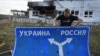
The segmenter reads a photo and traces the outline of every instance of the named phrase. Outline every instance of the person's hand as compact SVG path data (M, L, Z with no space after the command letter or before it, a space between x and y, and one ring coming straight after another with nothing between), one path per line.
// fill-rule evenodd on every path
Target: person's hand
M72 24L71 27L77 27L77 25L76 24Z
M55 22L53 25L54 26L56 26Z

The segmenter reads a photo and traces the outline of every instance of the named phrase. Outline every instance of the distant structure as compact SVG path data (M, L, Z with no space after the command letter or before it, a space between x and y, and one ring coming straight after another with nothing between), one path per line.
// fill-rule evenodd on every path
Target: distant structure
M28 17L28 11L24 11L20 10L22 11L18 10L11 10L11 11L13 15L13 17L21 18L25 18Z
M82 18L84 22L95 23L100 22L100 18L99 20L100 14L100 5L99 7L100 1L98 0L46 0L39 2L35 2L29 1L28 3L28 7L29 7L27 11L28 14L27 15L29 19L40 19L38 20L47 19L53 19L53 18L58 16L59 15L63 14L63 12L65 8L69 8L72 15L78 16Z
M53 16L55 9L56 11L56 6L55 8L53 1L44 1L42 2L28 2L28 4L29 10L28 8L29 14L29 18L35 18L44 17Z

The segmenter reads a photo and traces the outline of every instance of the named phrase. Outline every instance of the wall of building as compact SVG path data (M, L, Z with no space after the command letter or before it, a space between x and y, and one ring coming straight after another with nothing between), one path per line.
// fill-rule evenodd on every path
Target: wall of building
M81 1L77 0L79 1L74 0L76 1L54 1L54 6L56 6L57 13L58 15L63 14L63 12L65 8L69 8L70 10L75 12L76 11L80 12L78 14L78 15L73 14L76 16L78 16L84 20L84 22L100 22L100 18L99 20L100 14L100 5L99 7L100 1L98 0L91 0L85 1L87 0ZM30 13L29 18L37 18L35 17L40 18L37 16L32 16L32 11L30 11L29 15ZM51 0L47 0L49 1ZM62 13L59 13L60 12Z

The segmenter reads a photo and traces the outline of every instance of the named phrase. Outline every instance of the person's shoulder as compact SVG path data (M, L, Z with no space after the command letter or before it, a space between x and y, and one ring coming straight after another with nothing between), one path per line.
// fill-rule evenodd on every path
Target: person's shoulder
M75 16L71 14L70 17L74 17Z
M61 20L61 18L65 17L63 15L59 15L57 18L57 20Z
M70 17L77 17L79 16L70 15Z
M70 17L74 20L78 20L78 16L76 16L70 15Z
M57 17L63 17L65 15L60 15Z

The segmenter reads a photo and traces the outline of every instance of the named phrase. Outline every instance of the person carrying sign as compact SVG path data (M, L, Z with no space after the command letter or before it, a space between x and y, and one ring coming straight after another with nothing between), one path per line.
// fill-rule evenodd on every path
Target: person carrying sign
M59 15L58 17L53 19L53 26L57 25L55 24L57 20L60 20L60 26L70 26L74 27L80 24L83 20L80 18L76 16L74 16L70 14L70 10L69 9L65 9L63 15ZM71 24L75 21L77 21L76 24Z

